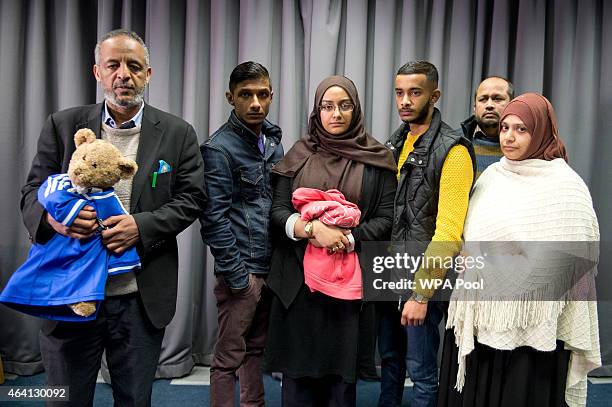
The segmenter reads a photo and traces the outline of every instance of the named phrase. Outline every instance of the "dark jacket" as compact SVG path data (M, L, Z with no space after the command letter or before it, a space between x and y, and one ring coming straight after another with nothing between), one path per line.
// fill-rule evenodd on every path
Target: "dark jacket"
M461 123L461 129L465 138L469 139L471 141L473 138L477 123L474 115L472 115Z
M227 122L216 131L201 147L201 153L205 163L206 188L209 198L200 219L202 227L201 232L203 240L210 248L215 260L215 273L223 276L229 287L238 289L248 286L248 273L263 274L268 273L272 249L270 240L269 223L270 210L272 203L272 192L270 184L270 168L283 157L283 148L281 144L281 128L265 120L261 131L265 136L265 153L261 153L257 145L258 137L241 122L233 111Z
M470 141L459 132L452 129L442 121L440 111L434 108L432 120L429 128L416 142L413 150L408 156L400 171L400 178L395 199L395 209L392 236L392 241L411 241L429 243L435 233L438 205L440 178L444 162L451 148L460 144L467 147L475 170L475 160L474 151ZM392 151L397 162L410 126L404 122L394 133L385 145Z
M499 142L499 138L495 139L488 138L485 133L480 130L475 133L477 125L475 117L473 115L461 123L461 130L466 138L470 140L474 148L477 170L475 174L475 179L492 164L498 161L503 155Z
M176 236L196 219L200 212L206 197L203 184L203 164L198 149L198 141L193 127L183 120L145 104L138 150L136 159L138 170L133 180L130 212L133 216L139 229L140 241L136 246L142 261L142 269L136 276L139 292L148 317L155 327L161 328L168 324L175 313L178 275L178 253ZM33 241L39 243L47 241L55 232L43 219L46 213L37 200L38 187L52 174L66 173L71 156L75 149L73 134L80 128L90 128L100 138L103 103L67 109L50 115L42 129L38 144L38 149L25 185L22 189L21 208L25 224ZM155 188L151 185L153 172L157 170L161 158L171 166L171 171L158 176ZM48 323L42 327L48 334L55 325Z

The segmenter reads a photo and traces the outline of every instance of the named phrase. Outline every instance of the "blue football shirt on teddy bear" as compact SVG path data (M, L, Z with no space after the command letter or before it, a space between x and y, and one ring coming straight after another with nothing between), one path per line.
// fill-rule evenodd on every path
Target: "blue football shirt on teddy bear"
M0 302L24 313L48 319L70 321L85 321L95 319L97 312L87 317L77 315L65 305L94 300L98 303L103 299L107 276L124 273L142 268L135 246L118 255L107 250L101 241L101 234L97 233L90 238L82 240L57 234L44 244L33 244L26 261L13 275L0 296ZM93 206L99 219L106 219L111 216L128 214L112 188L94 191L90 190L80 192L74 187L67 174L51 175L40 187L38 193L38 200L52 217L64 225L69 226L73 223L81 209L87 205Z

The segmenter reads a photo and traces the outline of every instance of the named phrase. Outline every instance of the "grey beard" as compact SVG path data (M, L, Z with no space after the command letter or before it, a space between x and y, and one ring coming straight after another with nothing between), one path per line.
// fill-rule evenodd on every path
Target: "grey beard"
M112 89L104 92L105 100L114 105L119 106L125 108L130 108L142 105L144 92L146 87L143 87L140 92L136 93L132 100L118 100L115 94Z

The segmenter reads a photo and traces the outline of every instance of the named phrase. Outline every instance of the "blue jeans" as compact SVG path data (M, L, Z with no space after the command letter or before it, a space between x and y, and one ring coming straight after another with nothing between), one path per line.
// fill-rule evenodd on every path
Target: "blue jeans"
M437 357L440 341L438 326L443 317L443 312L440 306L440 303L432 301L428 305L426 317L423 325L406 327L407 343L406 365L409 376L414 384L413 389L413 399L410 407L435 407L437 403L438 378Z
M406 374L406 366L405 362L406 352L406 333L400 322L401 314L397 309L397 302L381 302L377 304L378 324L378 350L381 360L381 391L378 403L378 407L398 407L401 405Z

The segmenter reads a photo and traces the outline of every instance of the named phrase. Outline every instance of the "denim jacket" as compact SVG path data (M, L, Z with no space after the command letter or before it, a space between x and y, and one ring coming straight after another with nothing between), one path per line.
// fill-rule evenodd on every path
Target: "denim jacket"
M269 270L271 254L270 223L270 212L272 201L272 192L270 184L270 168L283 157L283 148L281 144L282 129L266 120L263 124L262 132L265 136L265 152L261 153L257 144L258 137L240 121L232 110L229 120L215 132L200 148L205 166L205 182L208 199L200 219L202 238L209 247L215 259L214 268L216 274L222 275L229 287L239 289L248 286L248 273L267 274Z

